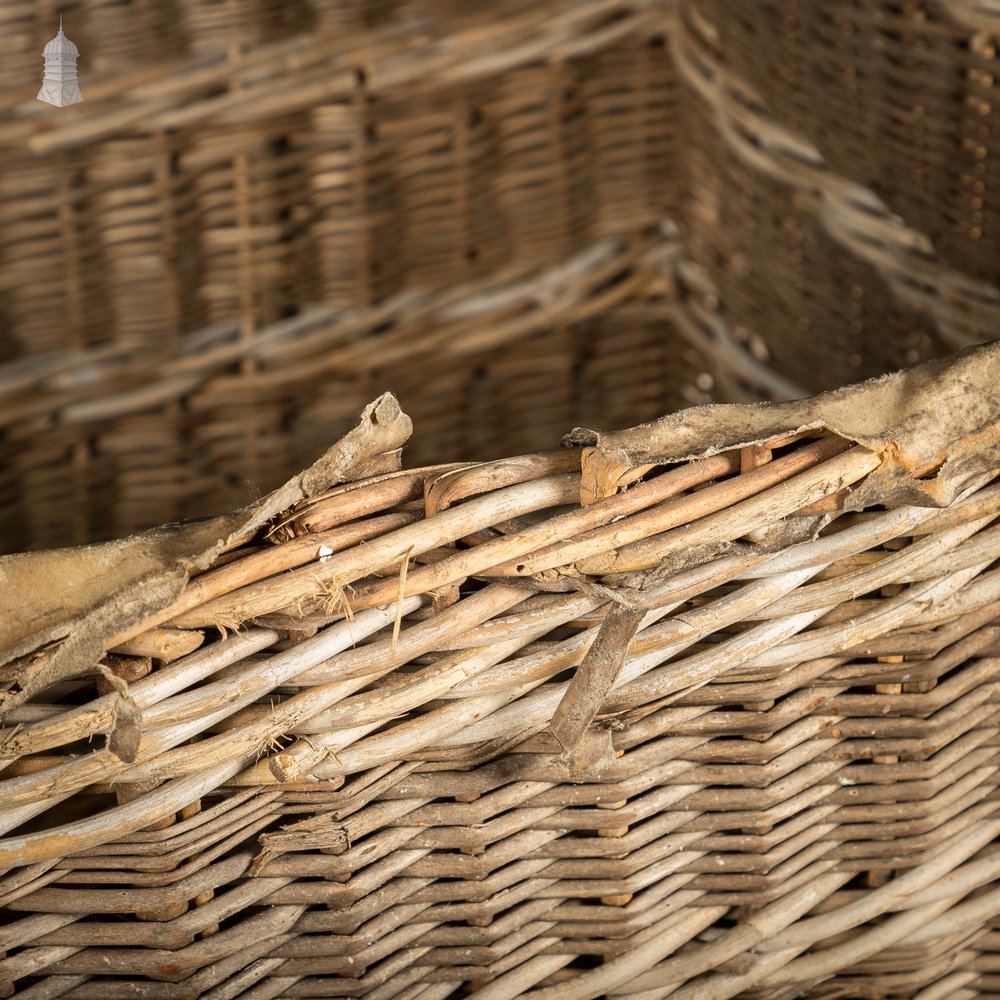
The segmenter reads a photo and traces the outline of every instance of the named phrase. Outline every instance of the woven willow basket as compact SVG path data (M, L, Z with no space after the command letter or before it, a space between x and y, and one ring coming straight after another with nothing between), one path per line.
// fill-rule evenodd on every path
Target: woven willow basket
M409 453L415 463L502 457L547 447L576 422L623 428L693 402L793 399L1000 336L999 64L994 0L705 0L204 0L65 0L59 7L79 48L84 103L57 110L36 100L41 48L54 32L58 10L50 0L5 0L0 15L0 552L88 542L243 505L301 470L379 392L392 389L418 428Z
M35 100L40 54L59 17L44 0L20 0L0 6L0 391L0 552L87 542L244 505L307 465L377 394L391 387L420 427L413 453L422 461L499 457L546 446L577 421L624 426L694 401L693 382L705 366L655 309L674 300L672 266L679 239L660 222L676 213L680 172L675 169L676 87L665 40L669 9L659 0L504 0L482 5L436 0L188 0L121 5L95 0L64 3L66 29L79 46L84 103L60 110ZM490 427L455 416L478 405L492 410ZM529 399L537 416L521 419Z
M810 399L773 405L697 407L618 434L575 430L558 451L403 471L399 454L412 426L390 394L366 407L359 425L312 467L251 508L106 544L0 558L3 591L0 814L0 984L23 998L369 997L590 998L980 997L1000 995L1000 861L997 780L1000 577L1000 345Z
M996 4L974 0L866 0L854 4L833 0L683 0L671 34L671 53L686 96L680 106L689 146L685 158L687 193L680 215L686 231L685 250L717 304L718 321L767 341L775 370L813 391L911 364L923 358L1000 336L1000 80Z

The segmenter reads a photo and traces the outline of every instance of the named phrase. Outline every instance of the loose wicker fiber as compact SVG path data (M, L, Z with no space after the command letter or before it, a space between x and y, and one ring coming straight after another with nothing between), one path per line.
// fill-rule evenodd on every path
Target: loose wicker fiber
M996 396L1000 347L992 346L854 388L782 405L695 408L619 434L576 430L559 451L401 471L398 454L412 427L389 394L366 407L360 424L312 467L249 509L104 545L0 558L4 595L0 849L0 983L26 998L449 997L471 987L479 998L780 998L997 996L1000 910L997 677L1000 660L1000 445Z

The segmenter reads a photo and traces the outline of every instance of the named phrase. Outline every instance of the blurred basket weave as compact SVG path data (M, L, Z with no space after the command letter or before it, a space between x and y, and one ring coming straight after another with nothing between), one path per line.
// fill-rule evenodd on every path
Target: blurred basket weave
M555 443L564 428L584 416L623 425L681 404L685 347L639 316L614 334L613 308L663 285L667 272L649 263L659 222L676 210L674 81L664 49L665 7L661 0L506 1L482 10L459 3L180 3L165 30L163 4L132 5L127 12L98 0L64 6L80 50L85 103L64 110L25 100L51 23L44 3L20 3L0 11L0 65L11 94L0 130L0 339L9 363L0 370L4 459L0 483L0 530L7 550L105 538L168 520L225 510L273 487L305 463L374 395L391 385L419 420L425 437L414 445L423 457L491 457ZM495 415L489 434L470 434L458 411L488 402ZM141 38L163 37L153 62ZM522 420L526 400L534 400L535 419Z
M182 516L202 516L243 503L287 478L371 397L391 387L417 422L413 461L481 459L548 447L575 421L623 427L686 403L799 396L1000 336L996 23L990 0L722 3L664 0L506 0L486 6L441 0L67 1L59 5L80 49L84 103L56 110L35 100L41 48L54 29L57 7L46 0L14 0L0 10L0 349L0 549L7 551L108 538ZM488 406L489 428L465 414Z
M580 1000L602 996L696 1000L861 997L952 998L999 996L998 669L1000 665L1000 344L808 401L692 409L619 434L576 430L561 451L401 471L398 454L412 426L390 394L366 407L360 425L303 474L246 510L109 544L0 558L8 614L0 624L0 800L0 985L22 998L441 998Z
M731 325L768 337L778 371L814 390L913 363L925 356L1000 337L1000 66L996 45L1000 20L994 3L979 0L842 3L838 0L689 3L682 3L671 48L688 96L682 107L693 149L687 163L690 193L682 216L689 233L686 250L712 281L723 315Z

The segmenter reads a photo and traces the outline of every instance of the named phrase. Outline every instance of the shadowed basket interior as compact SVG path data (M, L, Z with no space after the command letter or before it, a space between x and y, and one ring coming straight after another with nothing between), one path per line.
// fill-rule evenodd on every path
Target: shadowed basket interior
M85 543L245 504L301 469L378 392L393 390L419 427L410 452L414 463L496 458L550 447L575 422L622 428L690 403L800 397L997 337L1000 330L996 19L987 0L696 2L692 0L497 0L487 5L441 0L172 0L122 6L102 0L65 0L66 29L79 45L83 103L59 110L36 100L42 47L55 30L55 9L41 0L6 0L0 18L0 551Z
M990 347L951 362L802 403L694 409L620 435L576 431L560 451L410 470L397 467L411 423L385 395L322 461L252 508L102 546L0 558L14 612L4 637L0 843L0 982L23 997L453 997L472 987L481 998L953 997L998 996L997 686L1000 651L1000 453L986 395L1000 352Z

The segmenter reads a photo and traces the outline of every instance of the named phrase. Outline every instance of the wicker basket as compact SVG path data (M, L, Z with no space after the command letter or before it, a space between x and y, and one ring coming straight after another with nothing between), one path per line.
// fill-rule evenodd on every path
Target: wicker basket
M696 3L691 0L505 0L486 5L446 0L179 0L121 5L103 0L68 0L60 6L80 49L85 102L58 110L34 100L41 52L58 12L49 0L10 0L0 11L0 492L0 552L87 542L243 504L299 470L374 395L391 388L418 426L413 462L495 458L549 447L573 423L625 427L687 403L801 396L998 336L997 65L987 0L824 2Z
M184 2L170 30L162 31L162 4L133 5L128 14L96 0L65 7L65 22L80 45L85 102L70 109L52 109L27 94L52 23L45 3L20 3L0 15L0 63L11 101L0 109L0 349L0 552L95 541L186 516L202 516L248 502L306 465L373 395L391 387L420 423L416 451L427 460L495 457L555 445L565 427L584 420L627 426L684 402L679 390L706 366L646 317L620 323L613 314L670 279L657 226L676 210L674 79L665 48L666 6L657 0L509 1L485 9L459 3ZM477 432L456 416L489 397L493 427ZM138 36L164 40L151 66ZM537 419L525 427L521 405L535 399ZM629 384L637 397L623 411L621 388Z
M682 109L691 143L684 161L687 194L682 211L688 253L710 281L722 315L732 327L767 341L774 369L812 391L912 364L920 359L1000 336L1000 63L995 48L996 6L976 0L871 0L847 5L839 0L709 0L683 0L671 37L676 70L686 88Z
M694 408L626 432L574 431L560 451L402 471L398 457L412 425L389 394L365 408L360 424L311 468L250 508L109 544L0 558L3 585L0 815L0 983L22 998L449 997L471 987L482 1000L580 998L995 997L1000 885L997 683L1000 643L1000 442L996 392L1000 344L859 386L788 404Z
M809 998L878 997L961 1000L1000 995L1000 893L996 681L1000 653L998 348L811 400L752 407L693 409L626 432L557 434L576 423L623 428L692 402L791 398L1000 336L996 19L991 0L767 0L505 0L485 6L450 0L180 0L140 3L68 0L60 6L80 49L85 103L57 110L34 101L41 52L58 10L47 0L10 0L0 11L0 551L46 548L124 535L160 522L239 510L97 546L0 557L0 992L31 998L442 998ZM357 428L304 473L295 476L373 397Z

